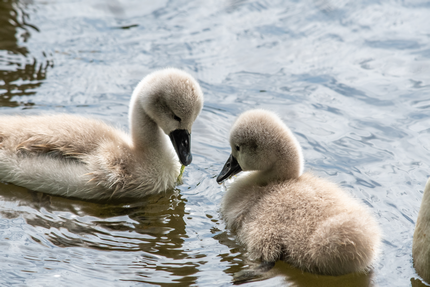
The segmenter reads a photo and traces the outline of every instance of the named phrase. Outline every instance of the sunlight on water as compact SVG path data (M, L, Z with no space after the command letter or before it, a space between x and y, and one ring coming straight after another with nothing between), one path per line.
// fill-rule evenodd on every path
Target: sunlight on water
M425 1L350 1L346 0L272 1L225 0L221 1L147 1L127 0L29 1L7 0L0 3L0 110L2 114L73 113L101 119L123 129L128 130L128 103L133 87L149 72L168 66L184 69L197 78L205 94L205 105L193 128L193 163L185 169L182 183L177 189L130 204L100 204L45 195L8 184L0 184L0 282L8 285L45 286L128 286L141 283L158 285L231 286L234 274L252 266L243 249L226 229L219 215L219 205L225 189L214 181L230 152L228 134L231 124L241 112L254 108L263 108L277 112L296 135L303 148L305 159L305 169L339 184L368 206L376 217L383 231L383 247L380 259L370 273L331 277L308 274L280 262L259 282L245 283L253 286L425 286L413 270L411 253L412 237L425 183L429 175L430 151L430 29L430 4Z

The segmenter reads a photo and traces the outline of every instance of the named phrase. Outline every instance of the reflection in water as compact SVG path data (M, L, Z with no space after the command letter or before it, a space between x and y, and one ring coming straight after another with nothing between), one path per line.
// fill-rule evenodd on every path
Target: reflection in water
M411 281L411 286L414 287L421 287L430 286L425 284L424 285L423 281L419 280L421 279L412 278L410 279Z
M231 235L229 231L225 231L217 234L212 238L216 239L220 243L226 246L230 249L230 253L224 253L217 255L223 259L221 261L231 262L230 266L223 271L233 276L244 269L246 257L244 255L246 250L240 246L235 240L233 235Z
M132 264L136 272L132 281L147 282L152 282L151 277L155 270L162 270L168 273L170 278L181 277L180 281L186 285L193 284L195 278L193 274L197 273L197 263L191 259L197 258L184 253L183 243L186 236L184 217L185 213L185 201L178 192L149 197L143 202L121 205L92 203L58 197L27 190L23 188L11 185L0 184L0 217L10 219L21 218L37 232L28 231L30 238L44 246L51 244L58 247L78 247L103 251L139 252ZM124 270L129 270L130 266L123 266Z
M43 63L39 63L36 59L30 55L26 47L21 43L25 43L30 36L30 31L38 31L38 28L26 22L29 16L23 9L23 5L16 0L8 0L0 2L0 106L5 106L12 107L20 105L31 106L33 103L19 103L10 99L14 96L20 96L31 95L35 93L34 89L40 86L42 82L46 77L46 72L48 67L52 67L52 62L48 60Z
M372 280L374 272L349 274L341 276L330 276L316 275L305 272L289 264L279 260L274 267L269 271L263 274L257 274L252 271L259 266L259 262L249 261L246 257L245 250L236 242L234 236L232 236L226 231L214 236L220 243L230 248L230 253L220 254L222 261L228 261L234 264L224 271L228 274L234 277L233 282L238 279L241 283L263 280L280 276L284 278L285 283L290 287L343 287L347 286L362 287L369 287L374 286Z
M29 26L37 31L37 28L25 22L27 17L28 19L28 14L25 13L23 9L19 8L19 4L17 0L8 0L0 2L0 50L6 50L11 52L15 54L19 54L26 55L28 52L26 47L18 45L20 37L24 43L30 37Z
M19 57L7 55L6 57L0 56L0 79L3 83L0 82L0 106L5 106L12 107L20 105L29 106L34 104L30 102L21 102L19 103L10 99L14 96L23 96L35 94L34 89L40 86L46 77L46 70L51 65L48 61L44 64L38 64L35 58L32 63L26 63L22 68L18 62L14 62L14 58L19 58ZM12 67L12 70L7 70L3 68L8 67Z
M295 287L309 287L313 286L318 287L343 287L347 286L362 287L369 287L374 286L373 281L372 283L373 272L365 274L349 274L341 276L326 276L316 275L308 273L304 273L300 270L282 262L278 262L271 276L274 276L282 274L286 277L285 281L292 284L288 286Z

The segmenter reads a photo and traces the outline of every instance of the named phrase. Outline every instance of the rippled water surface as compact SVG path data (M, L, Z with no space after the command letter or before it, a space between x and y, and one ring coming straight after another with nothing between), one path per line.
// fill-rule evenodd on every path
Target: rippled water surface
M131 92L140 79L150 72L168 66L184 69L196 77L205 93L205 107L194 126L192 142L194 161L185 171L184 182L173 191L128 205L106 205L45 195L8 184L0 184L0 286L137 286L147 285L180 286L227 286L232 284L233 274L247 268L246 254L226 230L218 211L225 187L216 184L215 178L229 154L228 131L233 121L241 112L253 108L264 108L277 112L297 136L303 147L307 170L338 183L371 208L383 230L383 252L372 274L329 277L306 274L283 263L278 263L265 280L244 284L256 286L423 286L413 268L411 254L412 236L424 186L430 171L430 7L429 1L351 1L347 0L263 1L230 0L204 1L76 0L72 1L4 0L0 2L0 113L21 115L64 112L98 118L127 130L127 109Z

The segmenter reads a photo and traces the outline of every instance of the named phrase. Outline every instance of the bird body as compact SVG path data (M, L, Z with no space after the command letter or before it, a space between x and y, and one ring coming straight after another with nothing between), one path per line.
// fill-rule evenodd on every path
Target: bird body
M413 258L414 266L417 272L426 282L430 283L430 178L426 184L417 220L413 238L412 253Z
M57 195L93 200L139 198L171 188L175 185L181 166L180 161L185 165L191 162L189 135L194 121L201 109L203 99L199 85L191 76L177 69L166 69L150 74L141 81L133 93L130 106L130 135L98 120L90 119L79 116L67 115L19 116L0 116L0 180L35 190Z
M221 212L227 228L236 233L237 238L246 248L250 258L265 263L272 263L278 260L283 260L305 271L325 275L340 275L349 273L366 271L375 260L380 244L380 233L378 225L367 209L335 184L308 173L303 173L303 160L300 145L291 132L275 114L261 110L252 110L244 113L237 119L230 133L231 156L217 180L220 182L238 171L245 170L228 187L222 201ZM229 174L230 169L237 169Z

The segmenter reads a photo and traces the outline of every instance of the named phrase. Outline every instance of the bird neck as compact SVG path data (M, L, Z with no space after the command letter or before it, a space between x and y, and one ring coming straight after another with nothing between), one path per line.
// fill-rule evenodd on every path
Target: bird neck
M303 172L304 161L302 151L300 146L296 140L295 140L286 145L284 144L279 146L275 153L276 155L275 157L276 159L273 165L270 169L261 172L261 177L266 179L267 182L272 181L284 181L297 178L301 176Z
M157 124L145 111L137 102L133 102L130 111L130 130L133 147L137 150L145 150L149 149L156 150L164 150L166 147L166 141L167 137L162 130Z
M256 178L258 178L258 185L266 185L272 182L281 182L297 178L302 174L301 167L296 163L289 163L281 162L281 164L274 165L271 169L262 171L256 171Z
M280 179L281 180L285 180L294 179L300 177L303 173L303 160L301 154L300 154L293 160L289 159L291 160L284 162L280 162L276 168L277 170L276 177Z

